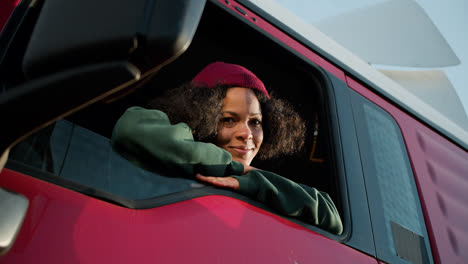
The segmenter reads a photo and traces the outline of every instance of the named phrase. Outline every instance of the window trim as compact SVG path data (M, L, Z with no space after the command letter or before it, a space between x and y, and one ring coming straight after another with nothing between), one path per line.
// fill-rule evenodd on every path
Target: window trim
M342 217L345 221L345 232L349 232L345 243L350 246L375 257L376 254L371 225L369 209L358 143L355 125L355 121L352 112L350 97L351 90L346 83L330 73L325 72L328 76L328 81L333 90L328 93L332 93L329 100L329 107L331 112L330 117L336 119L332 121L333 136L336 161L339 180L341 184L340 187L342 193L346 193L346 197L342 196L343 203L347 203L348 207L345 212L347 215Z

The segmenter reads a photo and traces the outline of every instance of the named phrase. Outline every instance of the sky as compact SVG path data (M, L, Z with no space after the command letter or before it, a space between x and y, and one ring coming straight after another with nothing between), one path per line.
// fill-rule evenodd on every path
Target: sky
M443 70L454 87L464 107L466 113L468 113L468 14L468 0L448 0L444 1L436 0L407 0L416 2L427 14L446 40L461 62L459 65L442 68L433 68ZM355 8L363 7L374 4L379 0L356 0L352 1L346 0L275 0L276 2L289 9L304 20L312 24L328 17L341 14L349 11Z

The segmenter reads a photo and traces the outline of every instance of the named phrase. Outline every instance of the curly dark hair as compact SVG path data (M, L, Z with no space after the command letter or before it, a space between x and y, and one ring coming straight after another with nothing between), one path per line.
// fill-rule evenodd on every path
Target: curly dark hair
M191 128L195 140L206 142L215 143L215 139L219 122L223 101L230 86L217 86L213 88L209 88L200 86L195 86L188 82L176 88L167 91L163 96L153 99L149 104L149 108L157 109L166 113L173 124L184 122ZM293 108L290 104L283 100L276 98L270 92L270 100L262 93L253 89L260 103L263 118L262 123L264 138L262 145L257 156L259 159L267 159L285 155L292 154L301 150L304 144L306 128L305 122Z

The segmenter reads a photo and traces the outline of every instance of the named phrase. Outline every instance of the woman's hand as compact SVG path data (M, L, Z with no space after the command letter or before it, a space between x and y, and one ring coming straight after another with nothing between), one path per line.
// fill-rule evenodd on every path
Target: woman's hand
M215 186L229 188L234 190L238 190L239 188L239 182L236 178L232 177L222 177L204 176L200 174L196 174L196 178L200 181L211 184ZM244 174L245 174L251 170L258 170L257 168L250 166L244 165Z
M239 188L239 182L236 178L230 177L222 177L204 176L200 174L196 174L196 178L201 181L204 182L220 187L224 187L229 188L234 190L238 190Z

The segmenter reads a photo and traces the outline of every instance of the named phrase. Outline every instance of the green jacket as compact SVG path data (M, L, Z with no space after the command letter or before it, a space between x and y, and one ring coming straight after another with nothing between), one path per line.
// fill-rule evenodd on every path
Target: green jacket
M194 141L191 130L185 123L171 124L166 114L157 110L150 110L139 107L130 107L118 121L115 126L112 137L112 145L115 150L138 166L150 169L156 165L193 177L197 173L208 176L216 176L220 177L231 176L237 179L240 185L238 192L251 198L259 201L271 207L284 215L295 217L327 230L335 234L341 234L343 227L338 211L327 193L321 192L311 187L294 182L271 172L259 170L252 170L243 175L244 168L242 164L232 160L232 156L226 151L213 144Z

